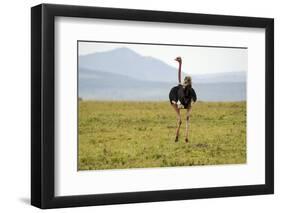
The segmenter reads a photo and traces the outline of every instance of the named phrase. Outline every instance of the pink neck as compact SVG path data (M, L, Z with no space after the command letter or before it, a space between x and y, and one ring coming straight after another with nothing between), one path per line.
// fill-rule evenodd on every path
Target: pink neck
M180 84L181 82L181 67L182 63L180 61L179 63L178 76L178 80Z

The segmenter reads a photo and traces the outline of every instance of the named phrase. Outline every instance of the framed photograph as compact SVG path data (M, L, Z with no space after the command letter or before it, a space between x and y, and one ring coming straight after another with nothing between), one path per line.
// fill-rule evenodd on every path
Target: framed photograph
M109 8L42 4L31 8L31 124L31 204L40 208L53 208L98 205L208 198L269 194L274 193L274 20L270 18L247 17Z

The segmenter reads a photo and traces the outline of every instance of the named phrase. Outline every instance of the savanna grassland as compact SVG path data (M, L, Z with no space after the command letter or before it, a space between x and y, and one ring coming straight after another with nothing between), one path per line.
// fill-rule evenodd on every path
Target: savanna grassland
M213 103L199 102L193 105L190 121L189 140L188 145L184 141L185 122L182 123L179 140L178 144L174 142L176 125L176 114L168 102L141 102L79 101L79 121L78 170L135 168L181 166L207 165L228 164L239 164L246 163L246 102L223 102ZM185 110L181 110L182 120L184 121L186 113Z

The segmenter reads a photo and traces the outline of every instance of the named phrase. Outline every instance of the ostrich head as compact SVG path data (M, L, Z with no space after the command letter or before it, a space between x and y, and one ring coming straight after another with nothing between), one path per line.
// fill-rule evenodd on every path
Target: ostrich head
M175 57L175 61L179 62L180 64L182 61L182 59L179 55L176 59Z

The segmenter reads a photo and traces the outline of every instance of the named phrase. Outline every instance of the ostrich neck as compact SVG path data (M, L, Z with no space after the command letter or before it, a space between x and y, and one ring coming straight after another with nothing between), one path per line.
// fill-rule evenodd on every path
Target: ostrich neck
M182 64L183 63L179 62L178 75L178 80L180 84L181 82L181 68Z

